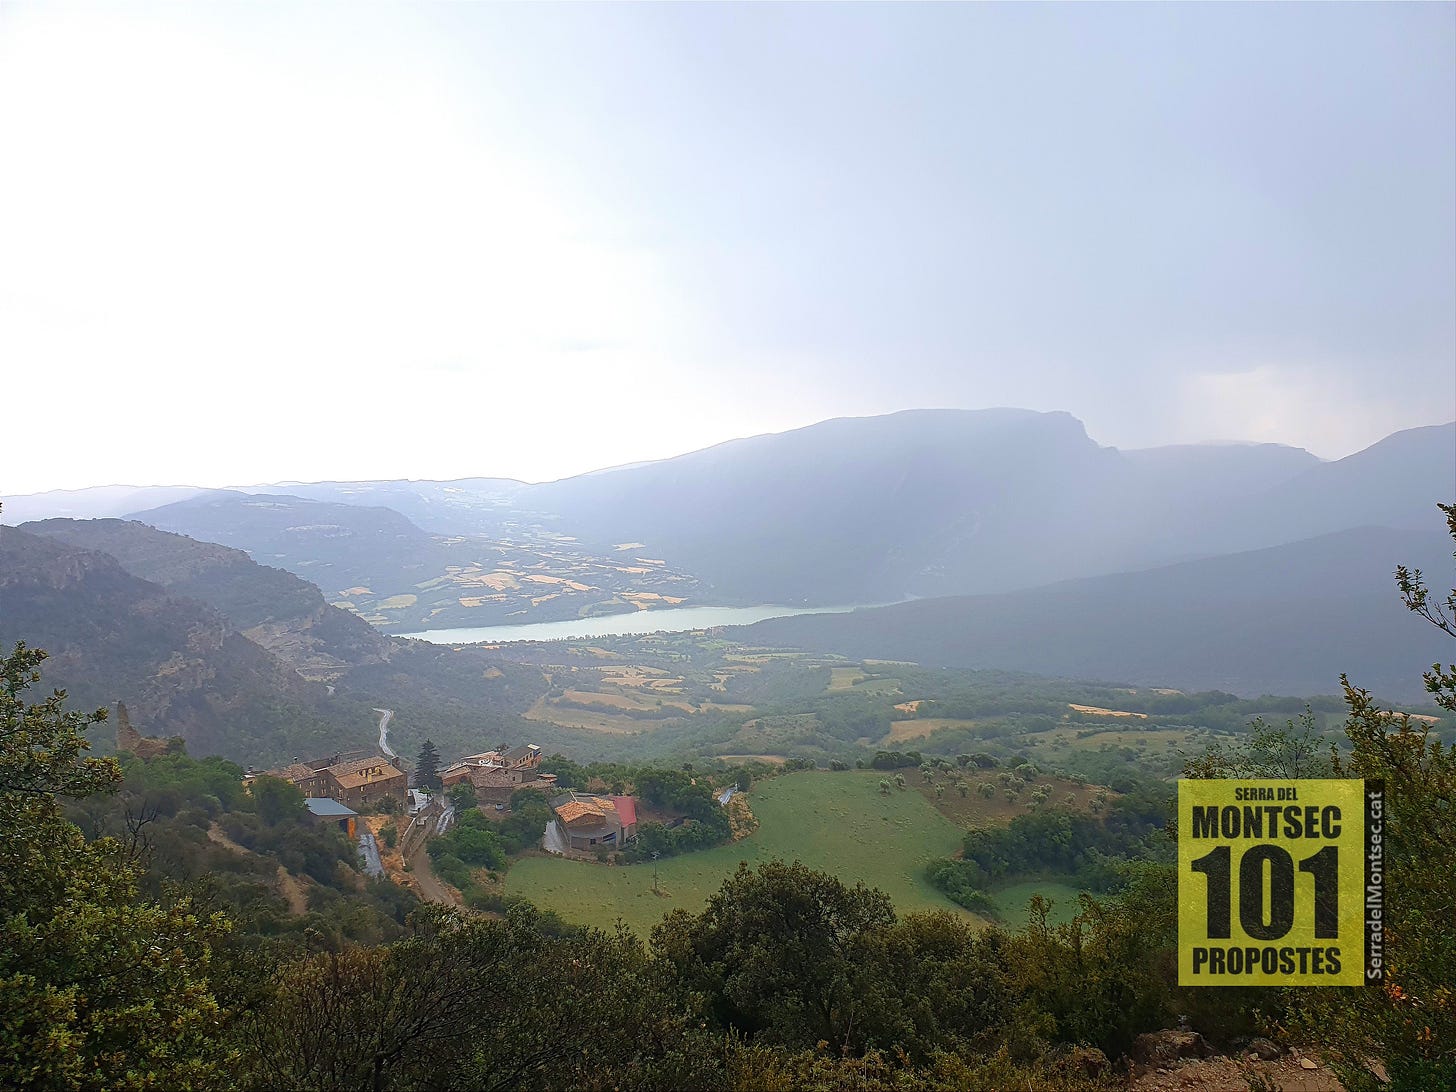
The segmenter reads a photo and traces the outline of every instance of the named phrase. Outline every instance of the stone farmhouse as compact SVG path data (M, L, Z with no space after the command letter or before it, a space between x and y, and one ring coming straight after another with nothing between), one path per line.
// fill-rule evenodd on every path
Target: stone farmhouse
M514 792L525 787L549 791L555 788L556 775L539 772L541 747L531 744L504 750L494 750L469 756L451 765L441 772L441 784L446 789L468 781L475 788L478 801L483 804L506 804Z
M350 808L370 806L390 797L403 805L407 797L407 776L387 759L379 756L369 756L367 752L337 753L329 758L291 764L283 768L267 771L271 775L291 782L310 799L330 798Z
M636 800L629 796L599 796L569 791L550 802L567 849L582 852L616 848L635 837L637 830Z

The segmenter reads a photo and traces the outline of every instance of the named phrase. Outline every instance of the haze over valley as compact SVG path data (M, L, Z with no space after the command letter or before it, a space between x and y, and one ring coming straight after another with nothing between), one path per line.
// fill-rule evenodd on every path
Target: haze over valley
M1412 1092L1456 1087L1456 872L1456 4L1395 4L191 4L119 0L106 5L0 4L0 436L0 1089L351 1092L1170 1092L1175 1088Z

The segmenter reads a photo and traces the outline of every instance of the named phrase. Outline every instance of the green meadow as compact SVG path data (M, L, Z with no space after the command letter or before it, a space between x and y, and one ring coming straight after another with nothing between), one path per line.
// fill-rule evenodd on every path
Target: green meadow
M1003 887L990 893L1006 924L1014 928L1023 925L1028 919L1028 905L1033 897L1040 894L1052 904L1047 920L1054 925L1069 922L1081 909L1079 897L1082 890L1051 880L1032 880Z
M885 775L878 771L805 771L756 782L748 798L761 826L754 834L734 844L659 861L656 866L660 895L653 893L653 864L614 866L535 856L516 862L506 875L505 892L522 895L574 922L610 927L618 918L643 935L666 913L679 908L697 913L741 860L753 864L778 858L834 874L847 883L863 882L888 893L898 912L946 910L972 918L932 887L921 875L928 860L957 852L964 832L937 811L920 793L908 789L881 796L877 786Z

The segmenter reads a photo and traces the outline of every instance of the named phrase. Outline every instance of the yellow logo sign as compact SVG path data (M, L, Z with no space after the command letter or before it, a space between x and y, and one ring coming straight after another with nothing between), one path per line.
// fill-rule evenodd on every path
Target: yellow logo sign
M1384 785L1375 781L1320 779L1286 780L1228 780L1179 781L1179 985L1355 985L1382 980Z

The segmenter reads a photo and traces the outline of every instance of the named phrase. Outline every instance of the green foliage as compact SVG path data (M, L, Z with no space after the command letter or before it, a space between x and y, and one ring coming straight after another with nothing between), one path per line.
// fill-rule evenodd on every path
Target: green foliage
M458 872L453 866L440 864L452 858L466 866L487 868L498 871L507 865L507 850L489 820L479 810L471 810L460 815L454 827L444 835L431 839L428 845L428 852L438 869L449 867Z
M1117 860L1166 858L1169 850L1165 839L1157 838L1169 806L1165 797L1120 797L1103 818L1095 818L1059 809L1048 809L1017 817L1004 827L972 830L965 837L956 886L981 888L1015 877L1049 872L1074 877L1079 885L1104 890L1120 884Z
M1320 1038L1347 1087L1366 1089L1375 1087L1363 1058L1382 1058L1394 1089L1420 1089L1448 1086L1456 1079L1456 991L1451 974L1456 965L1456 936L1451 929L1452 909L1456 904L1456 874L1439 863L1449 860L1456 837L1456 750L1430 738L1427 726L1379 709L1366 691L1354 688L1343 678L1349 710L1347 733L1353 748L1348 759L1335 758L1335 775L1385 780L1387 796L1384 833L1385 866L1391 897L1385 906L1386 978L1383 988L1317 992L1320 996L1301 998L1305 1027Z
M220 1013L207 976L212 944L228 931L224 917L202 911L191 898L177 893L156 901L140 897L136 860L127 844L109 837L86 843L78 829L62 817L58 799L115 790L120 772L115 762L84 757L86 729L104 719L103 711L88 716L64 710L61 691L34 705L25 702L25 691L37 682L44 653L18 645L0 667L0 826L6 833L0 840L0 1070L18 1085L34 1087L195 1087L216 1081L226 1052L215 1033Z
M924 760L920 752L878 751L870 761L870 767L879 770L890 770L906 768L919 767Z
M260 775L253 780L250 790L258 817L270 827L285 822L298 822L306 811L304 794L290 782L267 775Z
M416 762L415 783L417 787L437 792L441 788L440 773L440 755L433 741L427 738L422 745Z
M860 948L873 930L887 926L895 919L887 896L862 885L847 887L837 879L799 865L770 862L755 872L742 864L696 918L678 910L653 931L652 946L690 990L707 998L707 1010L719 1024L784 1042L843 1041L854 1034L870 1007L859 980Z
M385 949L354 948L311 957L281 968L272 983L270 1003L245 1025L252 1085L277 1089L495 1089L580 1088L584 1089L704 1087L713 1083L714 1053L682 1016L680 1005L649 972L641 945L628 935L589 931L553 938L530 908L517 906L501 921L433 908L416 914L410 937Z
M1452 589L1439 604L1432 601L1421 570L1399 565L1396 571L1397 584L1403 601L1408 609L1424 618L1449 636L1456 637L1456 588ZM1425 687L1440 707L1456 713L1456 664L1442 666L1438 661L1423 676ZM1444 515L1449 535L1456 542L1456 504L1437 504Z
M494 828L506 853L517 854L539 845L546 823L550 821L553 814L546 796L537 789L521 789L512 794L509 804L509 813Z
M473 784L467 780L452 786L446 793L446 798L451 806L462 812L477 806L477 794Z

